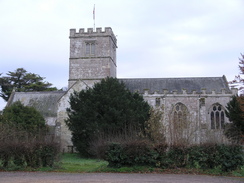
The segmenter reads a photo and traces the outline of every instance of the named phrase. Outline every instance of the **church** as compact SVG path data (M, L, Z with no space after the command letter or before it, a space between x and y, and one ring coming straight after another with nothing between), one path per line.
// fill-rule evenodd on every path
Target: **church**
M127 88L132 92L137 92L142 95L147 102L153 107L162 111L162 121L164 128L164 134L168 143L172 143L177 142L199 144L207 142L223 143L227 141L223 134L224 125L229 122L225 115L225 107L233 95L237 94L237 89L229 87L225 75L218 77L197 77L175 78L117 78L122 82L124 82ZM117 45L117 39L110 27L106 27L103 31L102 28L91 29L93 28L75 30L70 28L70 47L69 70L68 91L28 92L13 92L6 106L10 106L13 102L20 101L25 105L35 107L44 117L46 121L61 144L62 151L67 151L72 145L70 132L65 124L65 120L67 116L66 110L69 106L69 95L75 91L80 91L92 86L97 82L106 77L116 77L117 63L116 53Z

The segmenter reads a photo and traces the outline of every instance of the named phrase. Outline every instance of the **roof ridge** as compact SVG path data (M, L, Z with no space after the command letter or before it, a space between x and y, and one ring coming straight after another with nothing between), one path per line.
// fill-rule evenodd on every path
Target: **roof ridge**
M128 79L133 80L136 79L134 80L141 79L198 79L213 78L219 78L219 79L224 77L222 76L216 76L214 77L170 77L166 78L168 77L162 78L116 78L119 80L127 80Z

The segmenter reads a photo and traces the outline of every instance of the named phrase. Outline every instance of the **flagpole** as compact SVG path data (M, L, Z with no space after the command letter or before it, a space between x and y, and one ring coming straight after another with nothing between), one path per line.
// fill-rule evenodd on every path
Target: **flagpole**
M94 25L93 29L95 32L95 5L94 3L93 13L93 17Z

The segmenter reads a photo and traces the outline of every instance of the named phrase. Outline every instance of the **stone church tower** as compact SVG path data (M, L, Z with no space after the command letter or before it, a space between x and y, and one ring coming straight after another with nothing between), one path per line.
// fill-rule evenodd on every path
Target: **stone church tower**
M83 80L85 82L90 85L95 81L100 80L107 77L107 76L112 77L116 77L116 56L117 40L113 33L112 29L107 26L103 32L101 28L97 28L95 33L92 28L88 28L87 32L84 31L84 29L80 29L78 34L75 29L70 29L70 49L69 72L69 88L73 86L73 84L79 80Z
M88 87L92 87L96 82L100 82L102 78L111 77L116 77L116 58L117 40L111 28L107 27L103 32L101 28L97 28L94 32L92 28L88 28L86 32L84 29L79 29L79 33L74 29L70 29L70 48L69 71L68 90L58 101L58 105L56 125L56 135L60 135L61 148L65 151L69 150L66 148L72 146L71 138L72 136L65 123L67 116L66 110L69 106L69 98L71 94L75 91L79 91L84 90Z

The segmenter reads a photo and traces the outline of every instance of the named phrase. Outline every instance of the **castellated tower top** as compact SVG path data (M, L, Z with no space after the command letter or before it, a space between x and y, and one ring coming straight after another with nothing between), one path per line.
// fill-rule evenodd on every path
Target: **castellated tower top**
M86 32L84 28L80 28L78 33L77 31L76 33L76 29L70 29L70 38L86 37L90 37L105 36L110 36L117 48L117 40L114 34L113 33L112 28L108 27L107 28L106 26L104 31L102 31L102 28L96 28L96 30L94 33L93 28L88 28Z
M70 56L69 77L69 88L78 80L100 80L107 77L116 77L116 68L117 70L116 58L117 40L111 28L110 27L106 27L103 32L102 28L96 28L96 32L92 28L88 28L86 32L83 28L79 29L79 32L76 32L76 29L70 29Z

